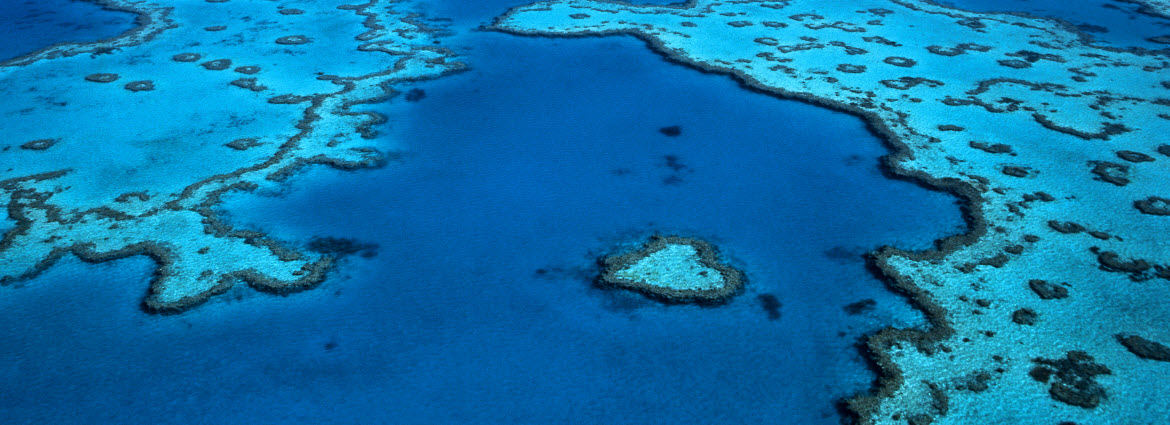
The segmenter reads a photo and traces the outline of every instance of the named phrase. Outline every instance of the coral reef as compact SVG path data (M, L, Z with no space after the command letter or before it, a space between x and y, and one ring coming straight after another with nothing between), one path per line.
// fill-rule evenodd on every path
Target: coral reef
M124 88L132 92L150 91L155 89L153 82L149 80L141 80L139 81L133 81L126 84Z
M987 423L1047 424L1066 419L1080 423L1148 423L1170 414L1169 409L1142 401L1162 398L1162 390L1152 383L1170 380L1170 368L1138 357L1117 341L1116 334L1139 334L1151 340L1170 340L1162 324L1170 319L1170 309L1160 302L1170 296L1170 253L1162 239L1170 230L1166 160L1170 150L1162 135L1170 132L1170 82L1165 77L1170 61L1165 51L1124 50L1091 44L1091 39L1066 23L1021 15L970 12L918 0L859 0L846 2L693 0L669 5L639 5L618 1L556 0L514 8L496 19L490 29L525 36L634 36L671 61L708 72L729 74L749 88L862 116L895 152L883 161L887 171L955 194L964 199L970 232L939 241L935 250L913 253L885 247L872 255L872 264L931 321L927 329L889 329L867 339L867 350L882 372L874 391L849 399L848 406L864 424ZM1025 397L1041 387L1028 373L1037 366L1053 371L1049 397ZM1136 0L1154 9L1161 0Z
M220 218L215 207L226 193L278 189L284 179L313 163L348 169L382 165L385 158L368 139L384 116L350 110L355 105L390 100L395 84L438 77L465 69L452 52L434 45L440 33L414 14L399 11L405 2L382 0L312 2L301 7L315 19L296 23L304 38L330 41L302 45L310 54L295 57L282 50L256 49L283 36L280 26L255 24L299 18L267 3L100 1L105 7L138 13L138 27L115 38L86 44L65 43L0 63L0 90L7 94L0 121L9 137L32 141L0 153L11 166L0 185L13 226L0 240L0 284L38 275L68 254L93 262L143 255L159 265L142 306L152 312L179 313L241 282L261 291L286 293L313 287L324 279L342 251L319 252L278 242L260 232L237 228ZM237 79L237 73L221 73L235 63L264 64L263 78ZM119 76L150 77L121 86L86 83L113 81ZM283 94L276 103L259 93L266 85ZM239 74L258 74L259 65L235 67ZM44 126L44 122L69 122L69 126ZM105 72L86 76L84 70L97 68Z
M742 272L718 262L716 249L704 241L676 236L654 236L647 244L633 252L604 258L602 274L598 282L603 285L637 290L655 298L668 302L712 304L722 302L734 295L742 288L743 282Z
M116 74L108 73L96 73L85 76L85 80L93 82L106 83L115 81L120 77Z

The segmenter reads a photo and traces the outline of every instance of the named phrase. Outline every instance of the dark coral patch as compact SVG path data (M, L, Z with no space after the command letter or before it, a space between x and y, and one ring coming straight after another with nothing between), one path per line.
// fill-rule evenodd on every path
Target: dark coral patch
M1145 214L1163 216L1170 216L1170 199L1155 196L1151 196L1146 199L1135 201L1134 206L1141 212Z
M839 64L836 69L841 72L850 73L862 73L866 71L866 65L844 64Z
M1078 233L1084 231L1085 227L1075 222L1070 221L1062 222L1055 220L1051 220L1047 222L1049 227L1058 232L1067 234Z
M1023 178L1028 176L1029 172L1026 167L1016 166L1004 166L1001 171L1004 174L1010 176Z
M972 43L963 43L953 47L944 47L936 45L927 46L926 49L931 53L943 56L951 57L966 53L968 51L988 52L991 48L989 46L985 46Z
M135 192L129 192L121 194L115 198L115 202L124 203L132 202L131 201L132 198L143 202L148 201L151 197L147 192L143 191L137 191ZM200 251L204 251L200 253L206 253L204 250L209 249L205 247Z
M1125 150L1116 152L1116 155L1120 158L1126 161L1136 163L1147 162L1151 162L1155 160L1154 158L1148 155L1138 152L1131 151Z
M901 67L911 67L917 64L917 62L911 58L892 56L891 57L887 57L882 61L888 64Z
M1003 66L1015 69L1021 69L1028 68L1032 66L1032 64L1028 62L1023 60L1011 59L1006 59L1002 60L999 60L998 63Z
M224 145L233 149L241 151L246 150L252 147L259 146L262 144L255 138L240 138L226 144Z
M1106 182L1119 186L1126 186L1130 181L1128 178L1129 166L1127 165L1104 161L1091 161L1090 163L1093 167L1090 172L1096 175L1095 180Z
M981 150L988 153L997 154L1014 154L1012 147L1008 145L999 143L995 144L989 144L976 141L969 141L969 146L973 148Z
M1023 308L1012 313L1012 321L1017 324L1024 325L1035 325L1037 321L1038 315L1034 310L1027 308Z
M258 83L256 78L241 78L231 82L230 84L237 87L248 89L252 91L259 92L267 89L267 87Z
M1138 258L1126 260L1122 259L1118 253L1111 251L1102 251L1097 254L1098 261L1102 270L1123 273L1127 273L1138 276L1150 269L1151 265L1146 260Z
M1105 388L1094 380L1095 375L1111 375L1111 370L1104 365L1095 362L1093 357L1082 351L1069 351L1064 359L1049 359L1037 358L1032 360L1039 365L1029 374L1035 379L1041 382L1053 381L1048 394L1055 400L1071 405L1086 408L1095 408L1106 396Z
M262 69L258 66L242 66L234 69L234 71L240 73L248 75L259 73L258 72Z
M27 150L46 150L54 145L59 141L56 139L39 139L24 143L20 145L21 148Z
M1112 236L1107 233L1098 231L1091 231L1087 232L1087 233L1095 238L1102 240L1107 240L1111 238L1111 237Z
M901 90L907 90L922 84L932 88L939 87L946 84L941 81L917 77L901 77L896 80L881 80L880 83L890 88Z
M575 19L585 19L590 17L590 15L582 13L577 13L569 15L570 18Z
M108 73L96 73L85 76L86 81L102 83L107 83L115 81L120 78L118 74Z
M1163 344L1134 335L1125 336L1121 335L1116 335L1118 341L1122 344L1132 353L1144 359L1160 361L1166 362L1170 362L1170 348Z
M1060 299L1067 298L1069 294L1068 290L1064 287L1059 285L1053 284L1047 281L1038 279L1033 279L1028 282L1029 288L1039 296L1042 300Z
M209 70L214 70L218 71L228 69L231 65L231 59L218 59L202 63L201 66Z
M304 11L300 9L292 8L288 8L286 9L281 9L280 8L279 13L283 15L299 15L304 13Z
M152 81L148 80L141 80L139 81L135 81L128 83L124 86L125 89L133 92L150 91L155 89L154 85Z
M311 39L307 36L303 35L291 35L281 37L275 40L276 44L287 45L298 45L310 43Z
M308 96L302 96L291 94L286 94L284 95L276 96L268 99L267 102L271 104L294 104L303 102L311 100L312 98Z
M195 53L181 53L173 56L172 57L173 60L179 62L193 62L197 61L202 58L202 55Z
M971 17L967 17L956 21L957 24L971 28L976 30L986 28L987 25L982 22L979 18Z

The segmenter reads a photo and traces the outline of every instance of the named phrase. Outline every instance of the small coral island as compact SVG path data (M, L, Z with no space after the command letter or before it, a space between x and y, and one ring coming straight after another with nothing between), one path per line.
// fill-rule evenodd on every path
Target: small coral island
M707 304L725 301L738 292L743 285L742 273L736 269L718 262L716 249L706 241L676 236L653 236L649 242L636 251L608 257L603 260L604 268L599 280L602 285L633 289L662 300L670 302Z

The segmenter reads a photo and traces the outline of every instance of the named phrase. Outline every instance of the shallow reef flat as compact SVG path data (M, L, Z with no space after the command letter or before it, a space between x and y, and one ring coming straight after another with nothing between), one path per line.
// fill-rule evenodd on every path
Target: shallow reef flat
M440 31L401 9L410 6L407 2L376 0L355 4L343 1L273 1L181 0L152 2L109 0L102 5L138 14L138 27L117 37L93 43L56 45L0 64L0 127L6 130L0 153L4 167L0 181L9 217L17 223L0 241L0 282L9 283L38 274L70 251L89 262L146 254L160 264L144 305L151 311L176 312L192 306L242 280L261 290L286 293L320 283L333 261L332 257L305 253L250 230L233 228L212 211L225 192L275 188L305 165L320 164L349 169L382 165L387 155L374 146L372 127L386 119L361 107L393 96L393 83L438 77L464 68L451 51L437 45Z
M864 117L895 149L885 165L892 172L964 197L971 232L940 241L937 250L911 253L885 247L873 255L874 264L931 319L929 329L888 329L868 339L868 350L883 371L877 389L847 402L865 424L1009 423L1152 423L1170 414L1162 383L1170 382L1170 364L1154 353L1166 353L1169 344L1170 248L1165 238L1170 226L1170 80L1170 58L1165 51L1125 51L1091 45L1083 35L1060 22L1015 15L971 13L926 2L901 0L817 1L696 1L664 7L601 1L567 0L538 3L513 9L493 22L494 30L533 36L635 35L669 59L702 70L733 75L749 87L838 109Z

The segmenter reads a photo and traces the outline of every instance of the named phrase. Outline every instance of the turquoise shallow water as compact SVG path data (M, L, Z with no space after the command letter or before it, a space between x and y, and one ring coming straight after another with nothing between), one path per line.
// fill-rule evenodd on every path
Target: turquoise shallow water
M881 175L877 159L889 152L858 118L745 90L727 77L701 73L666 62L632 38L538 39L469 30L519 1L465 3L436 2L421 9L434 17L452 17L449 45L473 68L455 76L399 87L426 92L416 103L400 97L372 108L389 116L378 143L402 156L384 168L347 173L316 166L292 179L280 193L229 196L220 210L231 222L303 247L313 236L339 237L377 246L376 255L349 257L322 287L283 298L241 287L180 316L149 316L138 308L152 273L152 263L140 257L90 265L69 257L38 278L3 289L0 346L5 359L0 405L12 423L357 423L838 423L834 400L866 390L874 378L854 343L883 326L922 326L922 317L866 269L860 255L883 244L923 250L935 239L964 230L955 198ZM596 258L659 232L701 237L712 242L750 279L745 293L721 307L665 306L631 293L593 288ZM107 37L131 21L120 15L74 35L34 26L20 29L42 44ZM781 303L779 319L771 320L757 297L772 293ZM848 314L845 305L869 298L875 305L859 314ZM660 127L681 126L678 137L662 135Z

